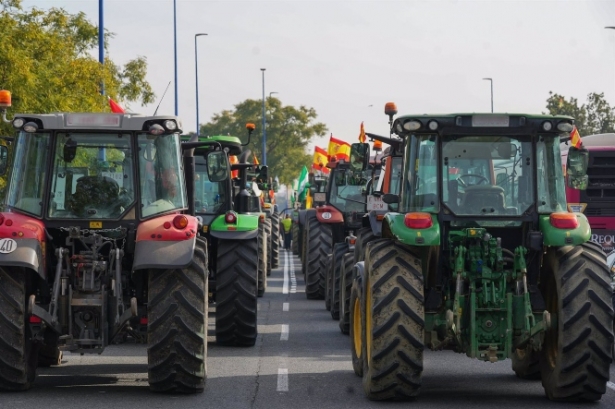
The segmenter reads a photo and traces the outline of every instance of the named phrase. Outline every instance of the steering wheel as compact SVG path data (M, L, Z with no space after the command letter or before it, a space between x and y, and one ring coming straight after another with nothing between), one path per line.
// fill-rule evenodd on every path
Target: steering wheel
M480 179L478 183L474 184L475 185L479 185L484 183L485 184L489 184L489 180L485 177L481 175L477 174L462 174L464 175L460 175L457 179L464 188L470 186L469 183L464 182L462 178L469 177L475 177Z

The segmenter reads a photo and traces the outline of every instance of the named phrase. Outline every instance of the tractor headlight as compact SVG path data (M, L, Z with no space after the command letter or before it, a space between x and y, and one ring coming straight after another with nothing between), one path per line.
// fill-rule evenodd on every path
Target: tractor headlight
M411 120L404 123L403 128L408 131L414 131L418 130L421 126L421 122L420 122L416 120Z
M171 131L175 131L177 129L177 125L175 121L173 120L167 120L164 122L164 126L167 130Z
M25 121L23 118L15 118L12 122L13 127L17 129L19 129L24 125Z
M34 122L29 122L22 126L24 131L29 133L33 133L37 132L38 128L38 125Z
M543 130L546 131L551 131L553 126L551 122L549 121L545 121L542 125Z
M558 123L557 128L560 131L568 133L573 132L571 131L575 128L574 127L571 123L562 121L563 122Z
M161 125L157 124L154 124L149 127L149 133L153 135L160 135L164 133L165 131L165 130Z

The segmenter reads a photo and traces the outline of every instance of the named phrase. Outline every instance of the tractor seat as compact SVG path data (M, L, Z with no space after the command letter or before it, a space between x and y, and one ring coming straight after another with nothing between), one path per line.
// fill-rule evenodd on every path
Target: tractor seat
M69 209L78 216L86 217L95 215L103 210L108 210L117 203L119 196L119 186L117 182L111 178L104 176L83 176L77 180L75 192L69 200ZM92 212L89 210L96 210Z
M476 214L491 213L490 210L483 211L483 209L495 209L496 213L504 214L506 209L505 200L505 193L504 189L498 186L486 185L477 185L465 188L465 193L461 205L462 213L469 214Z

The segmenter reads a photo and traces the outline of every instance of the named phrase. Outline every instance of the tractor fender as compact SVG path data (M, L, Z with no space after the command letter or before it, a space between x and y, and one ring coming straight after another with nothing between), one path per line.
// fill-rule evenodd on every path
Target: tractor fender
M298 221L301 226L303 226L305 225L306 217L307 210L303 209L305 210L299 210L298 215Z
M369 222L369 227L371 227L372 231L373 232L375 236L381 236L382 230L382 221L378 221L377 218L377 214L375 211L371 211L365 216L368 218Z
M42 278L46 278L46 272L42 264L39 263L39 260L44 260L42 253L41 243L35 239L13 239L13 243L8 243L5 241L10 240L9 238L0 240L0 267L7 266L25 267L38 273ZM8 253L3 253L7 250L11 251Z
M316 208L316 216L319 222L328 224L337 223L343 223L344 221L343 214L339 210L332 206L328 205L324 205Z
M196 217L187 215L171 214L162 216L142 222L137 229L136 241L133 267L133 271L151 268L159 269L180 268L186 267L192 262L198 229L198 221ZM173 223L174 218L184 216L188 222L187 226L182 229L176 228Z
M213 237L220 239L235 240L245 240L254 238L258 235L259 215L257 214L237 214L237 222L232 224L225 223L225 215L219 215L213 220L209 229L209 234Z
M15 266L28 268L37 272L42 278L46 278L45 259L45 232L43 223L39 220L17 213L10 213L4 212L0 214L4 221L0 226L0 266Z

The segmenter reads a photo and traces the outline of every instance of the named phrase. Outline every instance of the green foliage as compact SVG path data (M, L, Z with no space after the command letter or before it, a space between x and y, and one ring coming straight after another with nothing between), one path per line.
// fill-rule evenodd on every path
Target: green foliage
M594 134L609 133L615 132L615 107L611 107L604 98L604 93L592 93L588 94L586 103L579 105L578 99L570 97L568 100L562 95L549 92L549 97L547 100L547 109L549 114L554 115L567 115L571 116L575 119L577 127L581 136L585 136Z
M269 97L266 101L266 134L267 164L269 168L269 175L274 177L278 176L281 183L290 183L296 176L304 165L311 167L313 152L306 152L309 141L316 136L324 136L327 131L326 124L316 122L317 114L314 109L303 106L296 108L292 106L283 106L280 99ZM224 135L231 135L240 136L244 144L247 139L246 123L251 122L257 126L248 146L243 149L250 149L262 164L262 100L256 100L248 99L236 105L234 111L226 110L214 115L210 122L201 126L199 134L203 136Z
M21 0L0 0L0 89L9 89L13 96L12 112L29 113L66 112L109 112L107 97L100 95L100 87L103 82L106 95L124 104L128 102L150 103L154 101L154 95L146 77L147 65L144 57L138 57L122 67L115 64L107 58L102 66L90 53L98 48L98 27L87 20L84 13L70 14L63 9L53 8L47 11L34 8L25 11L21 6ZM12 134L8 124L0 123L0 134ZM113 34L106 33L107 40Z

